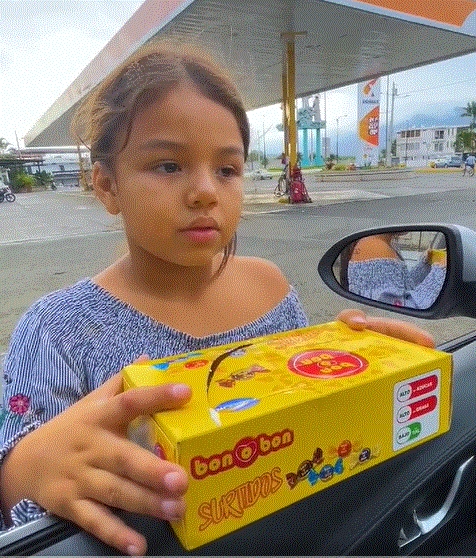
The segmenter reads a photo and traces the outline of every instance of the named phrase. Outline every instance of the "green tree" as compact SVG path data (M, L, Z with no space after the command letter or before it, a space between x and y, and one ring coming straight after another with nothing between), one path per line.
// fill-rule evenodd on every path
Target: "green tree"
M467 103L467 106L463 108L464 112L461 115L461 117L469 117L471 118L470 129L473 130L476 128L476 101L472 101Z
M260 152L256 150L251 150L248 156L248 161L251 162L259 162L261 158L261 152Z
M456 151L466 152L467 151L473 151L475 143L475 132L470 129L463 129L458 132L455 142L454 146Z
M53 182L53 175L44 170L42 171L36 171L34 177L36 179L36 183L40 186L45 187L45 188L50 187Z
M394 156L396 156L397 146L397 142L395 138L392 142L391 149L391 154Z
M23 190L31 193L33 187L37 184L35 177L22 171L14 173L11 177L11 185L12 191L17 192Z
M475 140L476 116L476 101L472 101L467 103L467 107L463 108L464 112L461 115L461 117L468 117L472 120L469 125L469 129L471 133L471 142L469 148L470 151L473 152L475 151Z
M336 157L336 155L332 153L330 153L325 162L325 166L327 170L328 170L332 169L335 163Z

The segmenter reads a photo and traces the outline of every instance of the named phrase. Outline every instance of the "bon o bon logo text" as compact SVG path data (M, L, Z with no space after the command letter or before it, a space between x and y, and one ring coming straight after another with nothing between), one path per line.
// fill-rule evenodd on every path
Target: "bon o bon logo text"
M209 457L197 456L191 459L190 468L192 476L196 479L200 480L205 478L210 475L215 475L231 469L235 467L244 468L251 466L259 456L263 456L289 446L293 443L294 439L293 431L286 429L285 430L269 435L263 433L254 438L252 437L246 437L241 439L237 442L232 450L227 450L220 454L214 454Z

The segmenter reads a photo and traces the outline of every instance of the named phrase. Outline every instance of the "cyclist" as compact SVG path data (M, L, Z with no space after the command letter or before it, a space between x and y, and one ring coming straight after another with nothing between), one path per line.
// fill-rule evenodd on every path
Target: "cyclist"
M473 153L470 153L466 159L464 163L464 175L467 171L471 177L474 173L474 169L476 161L476 159Z

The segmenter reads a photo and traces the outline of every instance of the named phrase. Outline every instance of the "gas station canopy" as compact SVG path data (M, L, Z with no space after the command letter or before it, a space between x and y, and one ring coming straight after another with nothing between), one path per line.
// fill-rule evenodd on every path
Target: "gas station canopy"
M102 79L135 50L150 40L162 38L179 43L188 42L201 45L230 70L242 94L247 110L282 102L282 71L286 37L295 37L295 93L298 98L476 51L476 0L283 0L145 0L138 10L31 129L25 138L26 146L55 146L72 144L69 129L71 118L78 104Z

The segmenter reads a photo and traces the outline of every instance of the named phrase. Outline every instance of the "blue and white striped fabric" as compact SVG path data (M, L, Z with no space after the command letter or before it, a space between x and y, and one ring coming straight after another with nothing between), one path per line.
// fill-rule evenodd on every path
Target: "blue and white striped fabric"
M276 307L253 322L226 332L197 338L157 322L114 297L89 279L85 279L66 289L47 295L34 304L21 319L13 334L9 351L4 361L4 382L3 405L0 415L0 462L21 437L61 412L99 386L143 353L155 359L306 326L308 322L295 290L291 288L288 294ZM12 512L12 520L17 525L35 519L46 512L32 502L24 500L15 506ZM1 519L0 528L5 529L5 522Z

